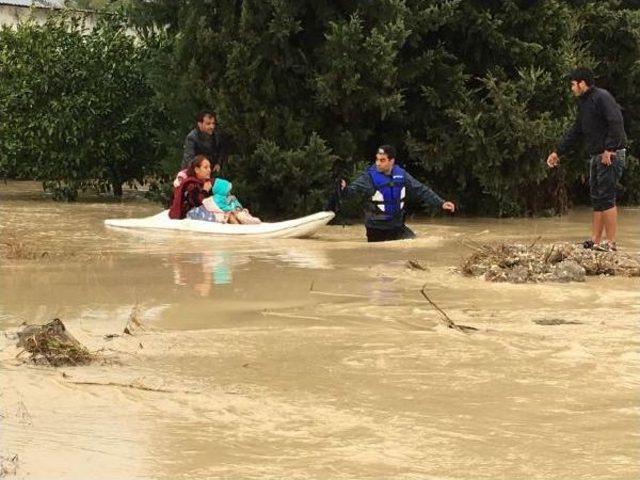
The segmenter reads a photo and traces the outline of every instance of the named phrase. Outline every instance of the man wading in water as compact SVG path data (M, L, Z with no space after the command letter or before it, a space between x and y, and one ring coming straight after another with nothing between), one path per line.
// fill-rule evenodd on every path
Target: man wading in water
M395 164L395 147L388 145L382 145L377 151L375 164L363 172L348 187L345 179L341 180L340 189L343 195L348 196L358 193L363 193L370 197L370 205L365 215L365 223L368 242L375 242L415 238L414 232L405 225L405 199L406 193L415 195L426 204L437 206L452 213L456 210L453 202L444 200L429 188L418 181L406 171Z
M551 169L559 164L559 157L572 149L580 139L584 139L586 149L589 156L589 179L591 203L593 208L592 237L583 243L584 247L607 251L616 251L617 208L616 203L616 186L624 170L626 152L625 147L626 135L620 106L608 91L594 86L591 72L585 69L575 69L570 75L572 93L578 98L578 115L574 124L565 134L557 149L548 156L547 163ZM606 232L607 242L601 243L603 230Z

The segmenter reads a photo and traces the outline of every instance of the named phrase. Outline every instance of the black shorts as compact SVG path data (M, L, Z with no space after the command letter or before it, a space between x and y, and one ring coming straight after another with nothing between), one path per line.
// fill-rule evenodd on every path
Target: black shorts
M367 239L368 242L381 242L415 238L415 233L405 225L400 228L394 229L377 229L366 227Z
M623 149L617 151L612 161L611 165L607 166L601 163L601 155L595 155L590 158L590 175L589 179L591 203L594 211L604 211L613 208L616 204L616 191L618 182L620 179L624 170L626 151Z

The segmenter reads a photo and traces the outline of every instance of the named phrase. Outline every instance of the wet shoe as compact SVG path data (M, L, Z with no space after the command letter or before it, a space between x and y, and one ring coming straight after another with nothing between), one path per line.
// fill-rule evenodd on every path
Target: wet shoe
M617 252L617 247L615 243L616 242L612 242L604 241L599 244L594 246L593 250L604 252Z
M593 249L594 247L594 243L593 241L589 239L590 240L586 240L582 243L582 247L585 249Z

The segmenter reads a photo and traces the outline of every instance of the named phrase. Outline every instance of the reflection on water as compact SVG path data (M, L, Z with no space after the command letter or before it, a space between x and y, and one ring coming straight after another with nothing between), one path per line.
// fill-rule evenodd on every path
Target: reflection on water
M305 250L303 246L293 247L284 247L276 245L264 246L264 251L252 250L247 253L218 249L214 245L210 247L212 251L199 252L190 254L170 254L169 259L173 272L174 284L178 286L185 286L205 297L210 295L214 286L222 286L232 284L234 271L243 267L252 262L263 261L276 264L280 263L303 269L331 269L331 263L325 251L319 250Z
M449 269L470 253L459 240L469 236L480 242L581 240L589 230L590 212L581 209L566 217L545 219L484 219L442 218L412 225L419 239L378 245L365 244L363 226L322 228L314 240L233 241L179 232L110 231L103 227L102 219L156 214L157 206L137 202L57 204L32 191L25 197L15 190L4 196L0 185L0 225L45 251L88 251L88 258L4 262L0 274L0 325L5 330L22 322L44 322L58 315L85 346L111 354L118 362L54 370L17 365L15 346L7 335L0 336L0 456L20 455L19 474L26 478L134 478L155 479L200 478L599 478L639 478L640 363L638 279L589 278L584 284L505 285L461 277ZM626 252L640 252L640 209L621 209L620 244ZM446 328L437 312L419 294L424 284L429 295L455 322L479 329L469 336ZM121 333L136 305L145 328L130 336ZM407 268L407 260L419 261L425 271Z
M193 254L190 259L185 259L177 255L171 255L171 265L173 269L174 283L179 286L186 286L196 291L202 296L209 296L212 285L226 285L232 282L231 256L229 252L221 251L216 252L206 252ZM250 261L247 257L245 261Z

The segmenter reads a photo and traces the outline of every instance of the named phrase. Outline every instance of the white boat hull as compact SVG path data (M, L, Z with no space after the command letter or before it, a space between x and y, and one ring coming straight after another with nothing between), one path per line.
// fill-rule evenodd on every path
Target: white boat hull
M105 225L111 227L141 229L166 229L204 233L216 236L238 236L264 238L301 238L310 236L336 216L333 212L320 212L307 216L280 222L241 225L235 224L226 224L188 219L178 220L169 219L168 209L155 215L146 218L128 219L105 219Z

